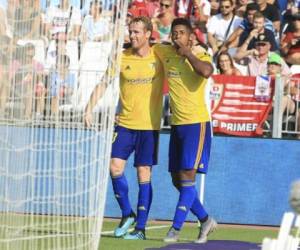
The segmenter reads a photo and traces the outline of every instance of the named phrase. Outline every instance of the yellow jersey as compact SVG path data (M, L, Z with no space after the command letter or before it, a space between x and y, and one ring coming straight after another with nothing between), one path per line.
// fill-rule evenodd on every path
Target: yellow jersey
M119 115L119 125L130 129L145 130L159 130L160 128L162 109L162 102L163 72L163 68L158 58L154 53L152 47L148 56L144 57L139 57L133 54L131 48L130 48L123 51L121 62L120 75L120 99L121 109Z
M154 51L160 59L163 65L165 74L169 84L170 104L172 114L171 121L171 125L179 125L205 122L210 120L209 113L205 101L205 90L207 79L201 76L196 72L194 70L192 66L186 58L178 55L174 47L170 45L157 44L153 47ZM196 53L196 57L204 61L211 62L211 57L205 52Z

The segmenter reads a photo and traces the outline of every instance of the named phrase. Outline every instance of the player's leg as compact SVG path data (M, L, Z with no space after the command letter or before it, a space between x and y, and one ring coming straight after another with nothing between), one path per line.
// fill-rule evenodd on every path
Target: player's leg
M139 186L138 200L137 207L137 217L136 221L135 230L129 234L125 235L123 239L130 239L137 240L142 239L142 240L146 239L145 229L151 204L152 202L152 196L151 173L151 167L147 166L138 166L137 171Z
M208 215L204 207L200 201L199 196L197 190L196 191L196 196L190 210L197 218L200 223L204 223L208 218ZM172 178L172 182L175 188L179 191L180 191L180 178L179 173L175 172L177 173L171 173Z
M137 174L139 185L139 189L137 209L137 222L135 228L133 232L124 236L124 239L136 239L134 240L142 239L146 239L145 229L152 200L151 170L153 165L157 165L158 137L158 131L142 131L138 134L137 139L135 157L135 166L137 166Z
M206 122L201 124L201 131L203 131L203 135L202 138L203 138L200 143L202 149L201 152L199 160L197 160L196 165L197 173L206 174L208 169L208 165L210 156L211 146L211 126L210 122ZM209 234L213 232L217 227L217 223L211 216L207 215L206 217L200 217L198 218L200 222L201 225L199 231L198 237L195 243L203 243L207 242L207 238ZM207 214L204 209L203 216ZM201 212L200 209L199 212Z
M196 213L198 218L204 223L209 218L198 198L197 191L194 184L196 171L206 173L207 165L202 164L203 159L207 159L210 157L202 157L206 151L205 147L209 143L210 147L210 141L206 142L205 138L208 137L205 133L210 133L210 126L209 128L209 132L205 122L200 124L195 124L175 126L175 140L173 140L173 144L177 146L176 150L172 149L172 145L170 143L169 163L175 166L170 165L169 170L172 174L173 178L173 182L179 188L180 194L172 226L165 239L166 242L173 242L178 240L179 231L181 228L189 210L193 207L193 211ZM171 138L172 136L172 130L171 132Z
M120 237L126 234L131 225L135 224L135 215L133 211L129 200L128 191L128 184L124 171L127 159L134 149L132 139L132 131L122 127L117 126L115 130L112 147L112 152L111 157L110 172L112 183L114 193L117 201L122 212L122 218L120 223L114 232L116 237Z
M179 198L178 202L176 206L175 214L173 220L173 224L164 240L166 242L175 242L178 240L179 232L181 229L190 209L191 209L192 205L193 204L196 197L197 193L195 186L195 176L196 172L195 168L190 170L182 170L178 172L179 178Z

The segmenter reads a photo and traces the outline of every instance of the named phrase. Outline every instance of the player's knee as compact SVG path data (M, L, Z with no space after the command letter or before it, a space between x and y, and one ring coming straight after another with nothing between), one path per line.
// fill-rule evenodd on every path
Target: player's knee
M118 176L123 174L124 170L124 164L121 163L123 162L120 162L112 160L110 166L110 172L111 176Z
M139 166L138 168L137 166L138 178L139 182L149 182L151 179L151 167L147 166Z

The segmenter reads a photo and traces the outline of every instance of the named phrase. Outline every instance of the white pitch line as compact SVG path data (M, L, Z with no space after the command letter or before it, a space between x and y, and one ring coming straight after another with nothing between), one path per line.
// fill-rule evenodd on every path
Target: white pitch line
M150 230L157 229L166 228L170 226L168 225L162 225L160 226L152 226L146 227L146 230ZM114 233L114 231L105 231L100 233L102 234L100 235L109 235ZM129 232L133 231L135 229L130 229Z

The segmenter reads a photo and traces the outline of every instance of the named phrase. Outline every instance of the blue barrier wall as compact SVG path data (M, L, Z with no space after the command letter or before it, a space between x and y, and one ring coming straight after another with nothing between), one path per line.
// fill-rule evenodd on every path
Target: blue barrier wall
M289 186L292 181L300 177L300 141L288 140L253 138L221 137L214 137L213 139L211 159L209 169L206 179L205 190L205 206L210 214L212 214L219 222L228 223L274 225L279 225L284 212L290 209L288 203ZM168 150L169 134L161 134L160 141L159 165L154 167L153 174L153 182L154 196L150 214L150 218L159 219L172 219L174 214L175 207L178 197L177 191L172 187L171 180L167 171L168 159ZM126 171L127 178L130 185L130 196L132 204L136 205L137 195L136 175L134 167L132 167L132 158L130 158ZM105 216L120 216L120 214L118 206L113 196L111 185L109 184ZM189 220L195 220L195 216L189 215Z
M22 212L33 211L40 213L61 213L69 215L93 215L87 204L91 200L99 181L88 176L98 176L97 172L104 166L93 168L91 163L97 161L95 154L92 155L88 152L102 152L101 134L94 138L94 134L90 131L78 130L73 131L62 129L55 132L45 128L37 128L33 130L29 128L0 128L0 189L3 193L0 197L0 212L8 208L3 198L4 189L12 211ZM226 137L213 137L211 160L205 186L205 205L209 213L213 215L220 222L229 223L275 225L280 224L282 214L289 209L288 196L290 183L294 180L300 178L300 141L290 140ZM154 196L150 215L151 219L172 219L178 197L177 191L173 187L167 170L169 134L161 134L160 140L159 165L153 168L153 182ZM132 158L130 158L126 169L126 173L130 187L130 198L134 207L136 206L138 188L136 178L136 172L132 164ZM105 216L120 217L120 212L112 192L111 182L109 182ZM8 179L6 175L6 161L10 162L16 158L14 165L10 167ZM27 169L28 163L37 167L30 175ZM33 200L24 200L28 194L31 189ZM39 178L32 178L39 173L43 175ZM49 206L44 202L49 200L53 202ZM189 215L189 220L195 220L193 216ZM61 193L61 197L57 196L56 190ZM95 140L100 140L97 144L91 142ZM61 164L65 169L57 169ZM64 203L68 203L68 208L64 208ZM73 142L63 146L66 141ZM58 143L56 147L52 146L54 142ZM94 140L86 140L87 136Z

